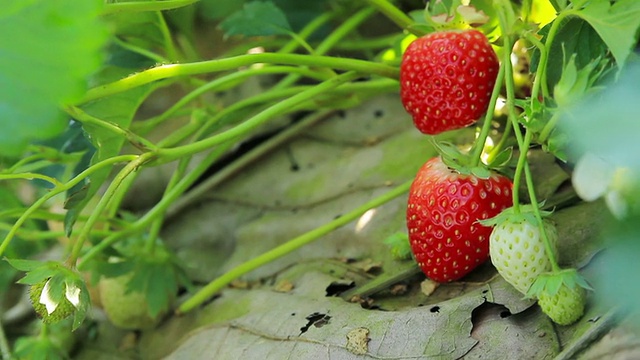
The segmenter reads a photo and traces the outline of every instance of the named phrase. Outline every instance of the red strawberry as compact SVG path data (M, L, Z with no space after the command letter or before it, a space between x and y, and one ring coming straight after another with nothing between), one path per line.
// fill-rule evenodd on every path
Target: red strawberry
M459 129L472 124L486 112L499 69L499 63L496 55L484 34L476 30L465 30L463 31L447 31L431 33L412 42L404 53L400 70L401 99L406 111L410 113L417 128L424 133L434 135L445 131Z
M412 251L420 267L430 279L440 282L451 282L463 277L488 258L491 228L478 224L478 220L491 218L497 215L504 209L512 205L512 182L506 177L493 173L486 180L473 175L463 175L444 164L440 156L426 162L419 171L410 189L407 212L407 225Z

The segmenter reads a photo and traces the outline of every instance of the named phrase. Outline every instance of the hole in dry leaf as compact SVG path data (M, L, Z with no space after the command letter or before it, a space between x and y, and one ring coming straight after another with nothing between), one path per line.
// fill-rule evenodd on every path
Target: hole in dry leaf
M334 281L327 286L326 291L326 296L329 297L333 296L337 296L346 291L355 287L355 282L352 281L348 282L342 282Z

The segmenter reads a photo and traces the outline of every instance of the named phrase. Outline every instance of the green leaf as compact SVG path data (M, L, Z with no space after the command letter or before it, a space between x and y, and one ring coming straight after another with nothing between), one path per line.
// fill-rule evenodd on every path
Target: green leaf
M158 85L153 83L107 97L95 100L83 106L83 110L94 117L113 123L124 129L128 129L135 113L143 101ZM100 187L106 180L113 166L102 168L91 175L86 182L68 192L65 208L69 210L66 215L64 223L66 232L70 235L75 221L92 196L96 194ZM98 126L84 123L83 127L93 145L97 149L91 160L91 165L118 155L125 141L124 137ZM97 85L106 83L128 76L131 70L113 67L105 67L93 78ZM75 169L80 172L85 169Z
M395 259L403 260L410 259L412 252L407 233L398 232L393 234L388 237L383 241L390 249L392 254Z
M551 90L559 80L565 66L569 62L569 57L575 54L575 64L578 69L582 68L596 59L606 57L608 50L606 45L591 25L581 18L570 18L566 23L561 25L551 45L547 44L549 56L547 66L547 84ZM532 57L531 64L531 72L536 72L540 54L536 48ZM546 44L548 31L553 23L552 22L539 31L539 34L544 36L544 41Z
M640 24L640 2L636 0L621 0L617 1L612 4L607 0L600 0L598 1L590 1L578 14L592 26L609 48L620 67L623 67L634 46L637 41L637 35Z
M284 13L276 6L271 2L252 1L246 4L241 11L237 12L230 16L220 24L220 28L224 31L226 36L238 35L253 36L286 35L292 32L291 27Z
M18 270L23 271L31 271L44 265L45 263L41 261L32 260L12 259L5 258L4 260L8 262L11 266Z
M46 336L21 337L16 341L13 355L15 359L44 360L63 360L68 359L68 356L61 346L52 341Z
M24 277L16 282L20 284L30 285L34 285L42 282L50 278L55 275L57 271L54 266L49 263L39 267L32 270L28 271Z
M98 68L101 58L100 50L107 37L106 27L97 19L103 4L102 0L77 1L73 0L32 0L11 2L11 7L0 10L0 40L0 123L3 130L0 134L0 153L7 157L19 157L31 140L53 137L65 129L68 120L59 110L60 104L71 103L82 96L86 87L86 77Z

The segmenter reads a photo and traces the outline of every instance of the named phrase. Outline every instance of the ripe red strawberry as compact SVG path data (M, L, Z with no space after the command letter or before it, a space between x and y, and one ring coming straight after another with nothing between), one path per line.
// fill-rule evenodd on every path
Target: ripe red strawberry
M400 70L401 99L406 111L412 115L414 123L421 132L433 135L446 131L462 128L472 124L486 112L499 69L498 58L484 34L476 30L466 30L462 31L446 31L431 33L412 42L404 53Z
M419 171L410 189L407 212L407 225L412 251L420 267L429 278L439 282L451 282L463 277L488 258L491 228L478 224L478 220L491 218L497 215L504 209L512 205L512 182L504 176L492 173L488 179L483 179L473 175L463 175L445 165L439 156L425 163Z

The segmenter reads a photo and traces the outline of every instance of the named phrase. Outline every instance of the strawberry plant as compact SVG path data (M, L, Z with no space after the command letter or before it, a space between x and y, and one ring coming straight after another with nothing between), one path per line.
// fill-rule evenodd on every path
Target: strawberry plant
M285 0L262 1L166 0L162 1L36 0L10 3L0 10L0 39L0 187L0 304L4 314L0 326L0 352L3 358L66 358L105 323L147 333L215 303L250 273L273 265L283 272L280 260L353 227L352 235L384 238L391 251L368 254L379 263L342 274L359 274L346 299L372 308L375 292L418 298L414 305L432 304L430 315L450 311L444 300L477 298L476 289L485 303L499 303L501 291L515 294L504 305L517 303L521 312L537 301L537 319L562 325L566 334L600 316L598 305L637 313L640 289L629 281L637 270L640 162L637 155L640 66L637 54L640 25L640 3L633 0L439 0L435 1L389 0L297 2ZM588 203L601 204L608 212L597 225L599 237L610 240L600 260L589 263L596 250L579 242L581 229L568 229L559 213ZM284 224L288 237L264 252L259 246L269 227L245 238L247 221L271 220L274 212L294 218L302 208L325 206L335 198L351 198L345 206ZM307 178L299 170L314 167L305 142L322 142L316 158L339 158L341 175ZM351 259L356 243L340 241L332 253L311 250L306 255L340 260L345 268L366 259ZM227 207L204 225L189 223L189 215L210 198ZM306 337L321 326L342 321L339 316L315 314L303 328ZM272 157L289 161L291 173L256 174ZM372 324L358 347L360 353L389 358L368 344L379 340ZM181 243L171 230L178 223L192 231L204 228L207 236ZM383 96L403 111L386 117L382 109L365 116L361 108L382 102ZM418 295L410 287L419 271L440 285ZM282 193L311 201L292 204L259 201ZM279 291L297 296L306 286L283 280ZM367 117L355 130L343 131L334 119L350 124L358 115ZM399 203L398 215L376 218L383 207ZM291 175L309 186L296 193L285 179ZM264 179L264 184L238 190L248 177ZM367 233L367 225L385 222L380 233ZM311 188L315 185L334 191L317 197ZM239 309L210 317L217 320L243 312ZM255 286L268 286L273 277L264 276ZM355 144L372 151L355 156ZM481 321L469 311L463 322ZM357 172L358 185L350 181L349 172ZM558 168L561 175L549 175L549 167ZM322 168L333 175L336 163ZM574 254L583 247L589 256Z

